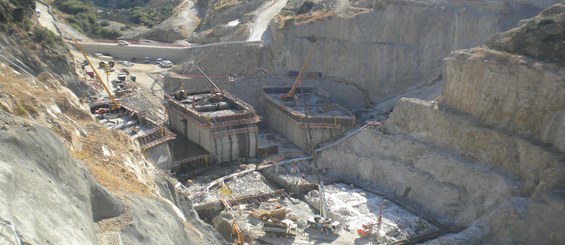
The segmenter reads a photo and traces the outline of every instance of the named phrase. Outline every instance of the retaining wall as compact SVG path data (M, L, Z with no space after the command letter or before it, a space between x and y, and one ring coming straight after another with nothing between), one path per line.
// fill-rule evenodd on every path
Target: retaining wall
M241 114L225 117L206 118L190 109L181 105L169 96L167 99L168 103L169 125L174 130L180 135L182 135L200 146L213 155L218 163L233 161L243 158L255 157L257 152L258 142L258 129L256 124L260 119L253 113L245 112Z

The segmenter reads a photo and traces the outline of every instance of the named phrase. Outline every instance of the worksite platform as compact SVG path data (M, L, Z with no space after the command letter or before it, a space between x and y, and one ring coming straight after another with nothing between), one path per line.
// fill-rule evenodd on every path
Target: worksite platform
M138 142L141 148L149 159L158 167L164 169L170 169L172 162L172 158L170 154L168 142L175 139L176 135L168 130L166 127L147 117L142 116L136 111L122 104L120 108L112 109L113 103L106 101L98 101L90 104L91 113L95 115L95 119L108 128L114 130L122 131Z
M165 95L166 104L168 109L169 120L169 124L173 131L182 136L197 144L207 151L213 156L215 161L220 163L234 161L244 158L251 158L256 156L257 148L257 137L258 129L257 124L261 119L257 116L252 106L232 96L228 92L218 93L211 91L192 93L186 93L182 90L175 93Z
M343 107L331 101L328 93L320 89L310 87L298 88L294 97L286 100L281 99L281 96L289 92L291 88L287 87L265 87L263 90L263 97L265 101L265 121L272 129L286 137L292 142L304 150L309 151L309 143L313 146L326 142L335 138L355 126L355 118L353 114ZM312 140L308 139L311 131Z

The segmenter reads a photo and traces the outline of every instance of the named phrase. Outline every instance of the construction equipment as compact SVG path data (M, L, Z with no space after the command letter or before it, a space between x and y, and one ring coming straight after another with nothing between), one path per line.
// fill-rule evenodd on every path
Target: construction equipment
M306 67L309 63L312 56L315 45L312 45L310 48L306 57L303 65L291 89L287 94L282 94L280 97L281 100L286 100L290 98L293 98L296 92L297 88L301 85L302 81L301 79L304 73Z
M310 124L310 119L307 105L304 101L304 96L300 96L302 105L303 105L305 114L307 130L308 130L308 137L306 138L307 144L313 159L318 183L320 204L319 208L320 214L307 220L307 224L311 227L319 230L326 233L336 234L341 228L341 223L333 220L327 216L327 206L325 198L325 191L323 182L320 177L320 171L318 166L317 157L317 153L315 147L312 142L313 138L311 129ZM304 92L300 83L295 83L292 88L286 96L293 96L296 89L296 87L300 86L300 93L303 94ZM304 64L307 64L311 55L310 51L306 60ZM303 73L304 69L302 69L301 74ZM300 80L297 78L297 82ZM300 73L298 78L300 78Z
M257 219L264 221L269 221L277 223L286 218L287 209L283 208L276 208L278 209L271 210L269 211L256 209L251 212L251 216Z
M337 221L332 220L331 218L327 217L327 205L325 199L325 192L323 182L319 180L319 184L318 185L319 189L320 201L320 215L317 215L307 220L307 225L322 232L327 233L336 234L341 228L341 223ZM316 163L316 169L317 167L317 161Z
M371 222L370 223L362 224L362 228L357 229L357 234L361 237L365 237L371 234L372 234L373 226L377 223Z
M77 41L73 37L73 41L88 63L92 70L96 75L96 77L98 81L103 87L112 101L113 105L110 110L115 110L121 107L120 105L112 94L111 92L100 76L95 68L88 58L86 54Z
M288 220L283 220L289 222L275 223L271 223L267 222L263 224L262 229L267 235L271 235L277 237L295 237L298 233L297 229L297 225L293 222Z
M244 243L243 236L239 227L236 222L236 220L235 219L232 223L232 239L235 236L237 236L237 239L235 243L237 245L243 245Z
M315 216L307 220L307 225L315 229L317 229L324 233L333 234L337 233L341 228L341 226L340 222L332 220L332 219L320 216Z
M380 206L379 208L378 221L376 222L371 222L364 224L362 224L362 228L361 228L357 230L357 234L361 237L366 237L374 234L378 234L378 233L380 230L382 223L382 212L384 207L384 203L386 202L382 201ZM377 232L373 233L373 228L376 224L377 226Z
M221 94L222 92L222 90L207 76L199 66L196 66L196 67L203 76L214 86L217 91L215 91Z

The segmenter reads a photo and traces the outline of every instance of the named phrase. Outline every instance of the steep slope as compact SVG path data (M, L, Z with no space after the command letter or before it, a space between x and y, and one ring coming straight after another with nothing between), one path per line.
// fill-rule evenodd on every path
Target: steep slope
M0 61L0 181L0 223L14 228L18 237L26 244L225 244L223 238L211 227L199 219L185 193L176 188L177 182L156 168L146 159L138 143L123 133L109 130L98 123L92 118L88 109L70 88L78 89L85 85L71 74L75 64L67 62L65 58L69 56L62 41L51 34L27 34L26 29L40 28L31 22L31 14L24 14L20 21L12 17L3 19L0 28L4 40L12 40L4 48L3 57ZM28 48L31 55L35 55L42 64L50 64L53 53L67 66L68 70L62 69L59 74L47 65L36 71L25 59L18 61L14 58L23 55L19 48ZM0 236L1 241L16 242L11 229L1 229ZM19 1L8 2L0 1L2 8L22 8ZM59 79L63 75L71 75L76 86L72 86Z
M174 188L176 182L153 167L144 157L138 144L121 133L111 131L97 124L73 93L44 72L36 79L13 73L10 68L0 64L0 85L2 92L0 103L3 133L0 139L0 162L2 179L8 180L0 190L2 198L0 218L14 224L23 241L39 244L49 243L66 244L94 244L98 241L116 242L121 241L136 244L170 244L189 243L224 244L223 239L212 229L198 218L186 196Z
M498 0L464 1L400 0L402 1L322 1L318 4L308 7L308 1L289 1L287 9L283 11L276 24L272 23L270 29L273 41L271 50L276 58L273 70L282 75L290 70L298 70L304 56L311 45L312 35L317 41L315 54L307 70L322 73L324 78L354 85L366 91L374 102L412 86L436 79L441 76L443 59L451 51L464 48L470 48L485 42L492 34L515 27L519 20L533 16L556 1L506 1ZM341 2L346 4L340 7Z
M565 12L564 5L558 4L543 12L539 16L523 22L521 26L493 37L489 43L507 42L507 47L518 47L511 53L494 50L484 47L458 51L448 57L445 66L445 85L440 101L424 101L412 99L401 99L382 129L368 128L320 153L320 161L333 175L345 180L353 179L360 184L381 189L397 199L411 204L419 210L456 228L461 227L461 232L444 236L430 242L432 244L469 244L494 243L559 244L565 242L565 236L560 230L565 224L561 217L565 217L565 156L559 136L565 128L565 120L560 116L565 108L564 60L555 55L539 59L531 53L521 52L527 46L529 52L548 48L543 35L543 20L555 15L554 28L561 29L565 24L562 17ZM556 52L561 55L565 50L557 46ZM565 41L562 37L554 42L559 43ZM521 46L524 40L529 40L526 46ZM504 37L520 37L513 40Z
M21 72L25 72L36 75L42 72L49 72L55 76L80 97L92 95L92 90L77 81L73 63L69 61L68 49L63 45L59 45L62 41L55 34L31 22L36 10L35 1L21 1L11 0L9 1L0 1L0 34L0 61L1 61L17 69Z

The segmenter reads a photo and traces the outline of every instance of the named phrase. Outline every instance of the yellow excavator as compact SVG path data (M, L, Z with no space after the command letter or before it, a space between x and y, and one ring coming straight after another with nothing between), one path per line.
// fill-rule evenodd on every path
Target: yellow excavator
M92 63L88 58L86 54L76 40L76 39L73 38L72 40L90 66L92 70L95 74L98 81L103 87L112 101L113 105L111 108L111 111L115 110L121 107L107 86L103 81L101 77L98 73L94 66L93 67Z
M243 239L243 235L242 235L241 231L236 222L236 220L235 219L232 223L232 237L237 236L237 240L235 242L236 245L243 245L244 243Z
M304 73L305 69L309 63L312 56L315 45L312 45L310 48L306 57L303 65L290 91L286 94L281 94L280 99L284 101L288 99L293 98L296 92L297 88L301 85L302 81L302 77Z

